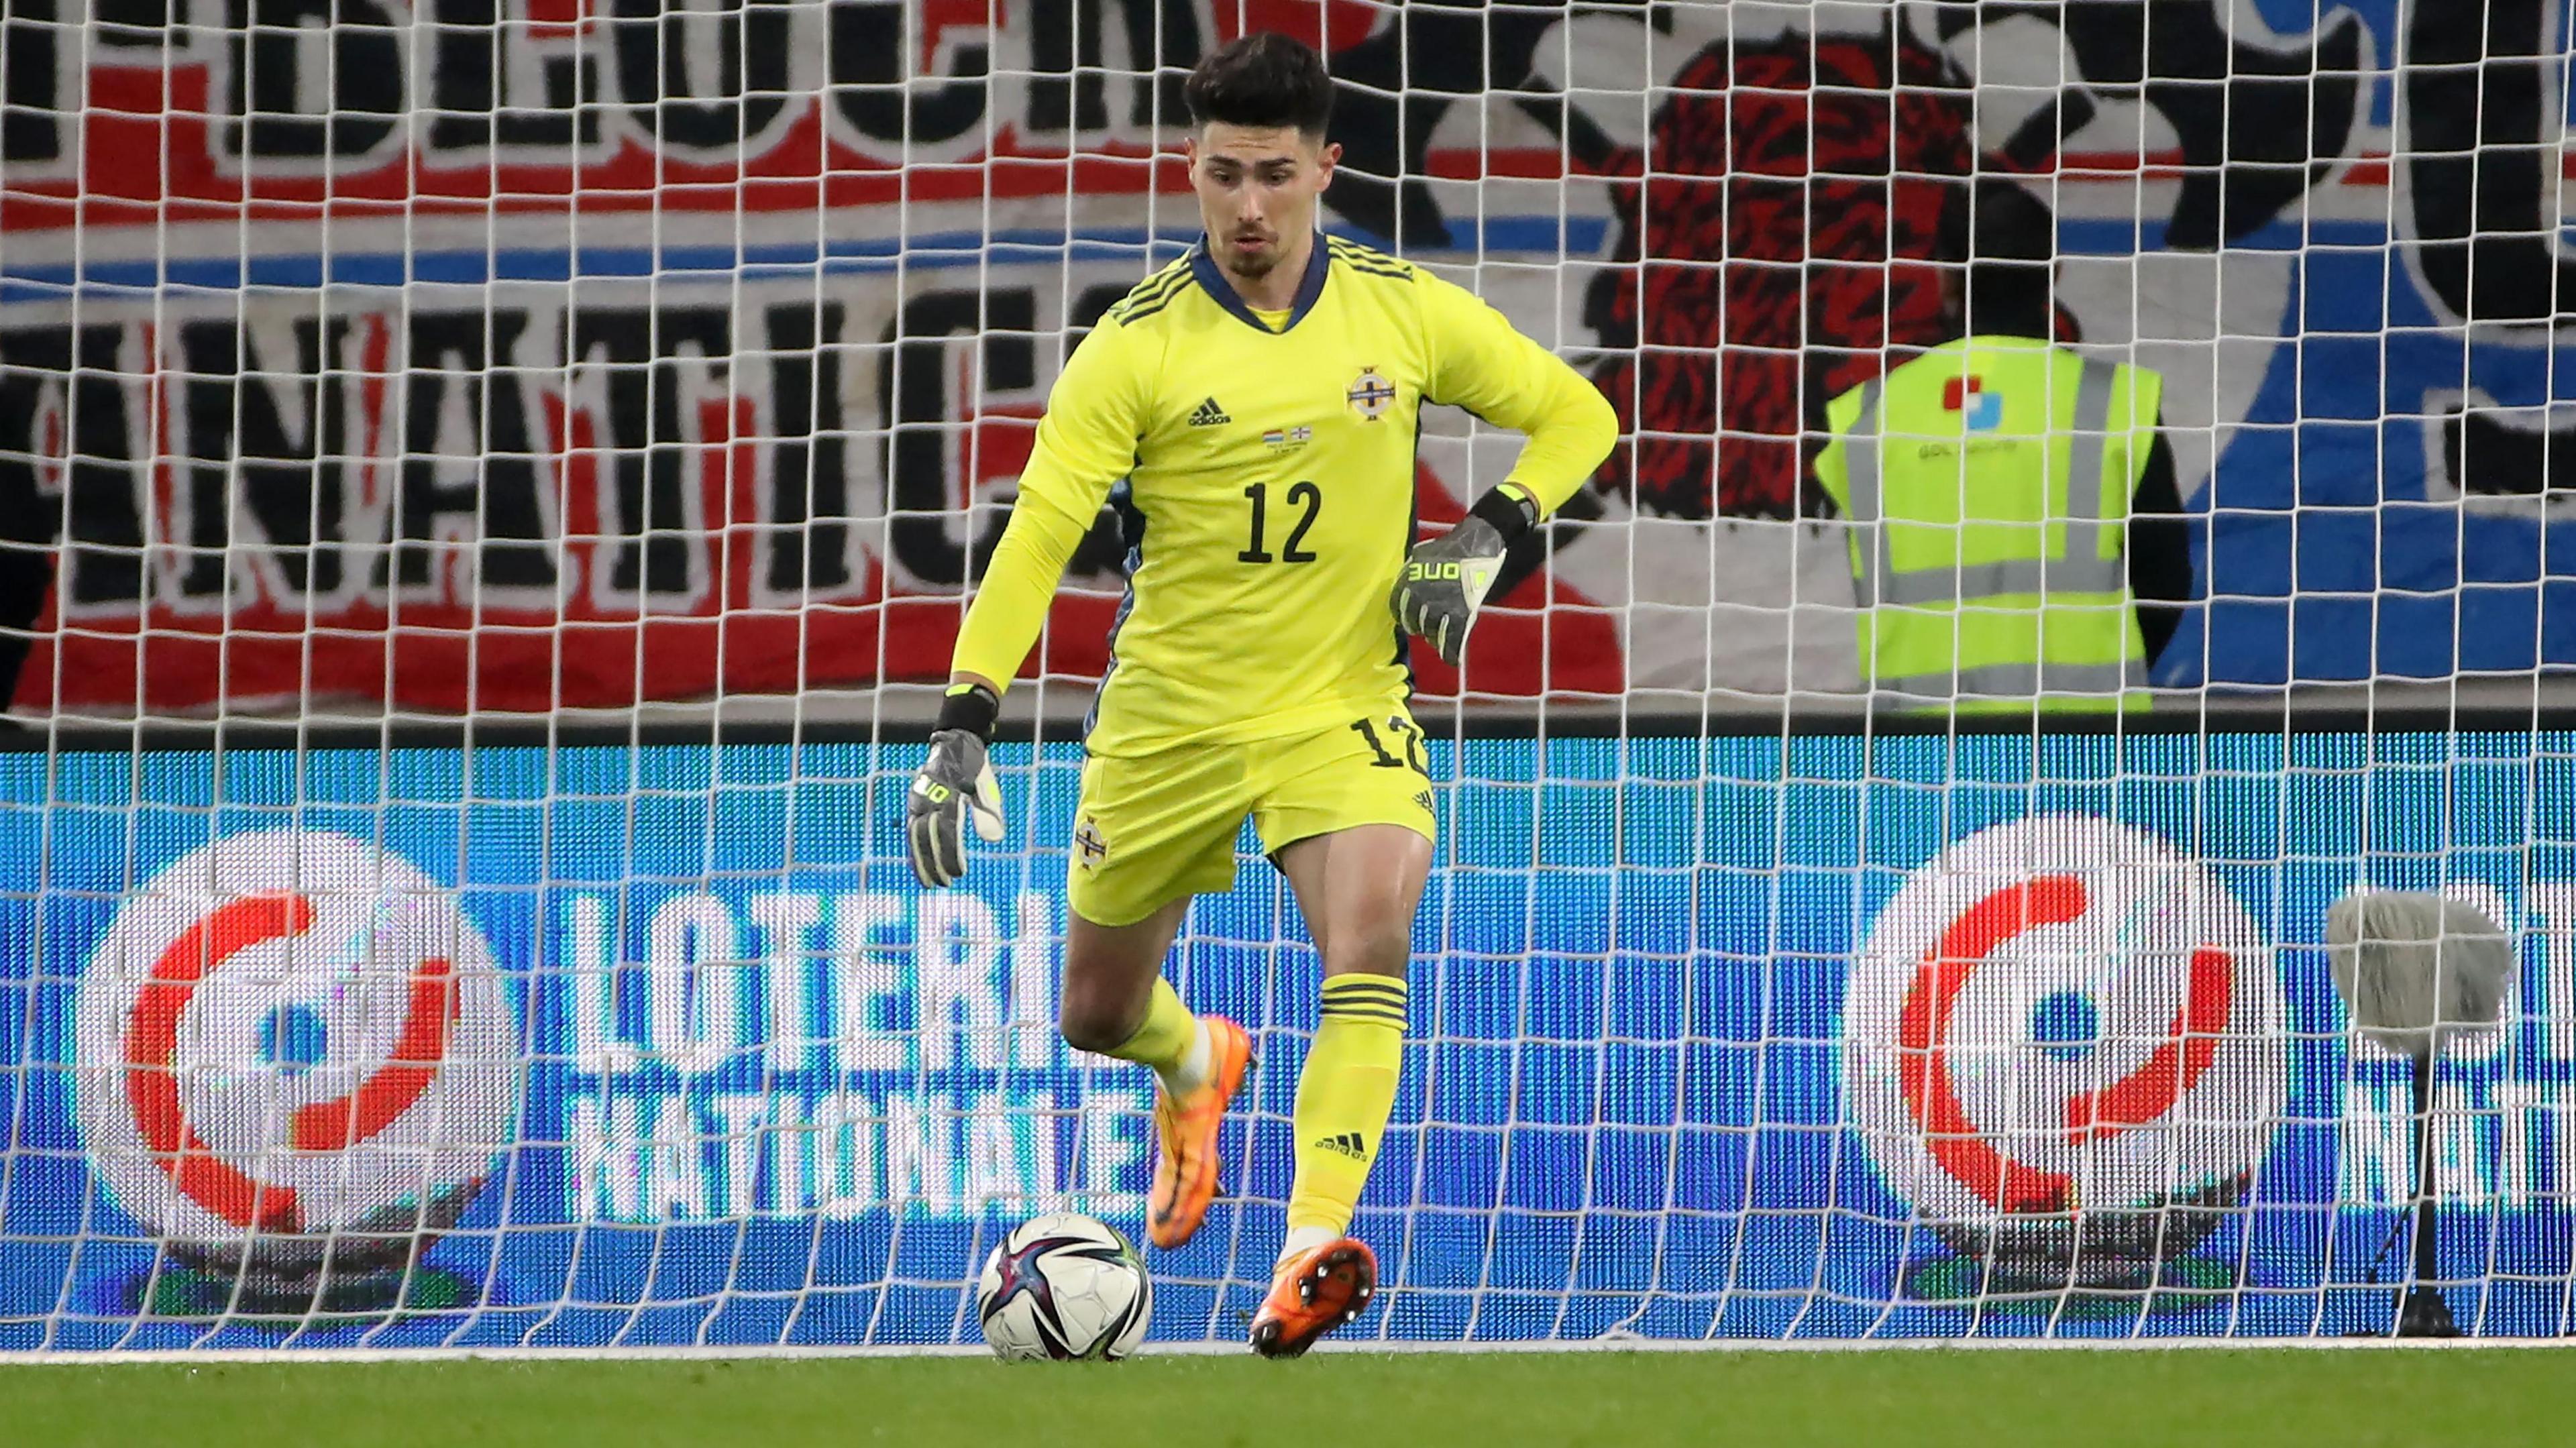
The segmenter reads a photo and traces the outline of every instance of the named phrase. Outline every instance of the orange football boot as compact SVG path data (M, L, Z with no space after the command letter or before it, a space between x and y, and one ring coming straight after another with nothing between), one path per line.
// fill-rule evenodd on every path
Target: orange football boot
M1358 1317L1376 1291L1377 1265L1372 1249L1354 1237L1344 1237L1315 1248L1278 1266L1271 1289L1254 1319L1250 1332L1250 1350L1266 1358L1299 1357L1321 1337Z
M1158 1086L1155 1117L1160 1146L1150 1201L1149 1238L1156 1247L1168 1250L1180 1248L1197 1231L1218 1189L1220 1127L1229 1103L1239 1090L1251 1058L1249 1039L1243 1029L1229 1019L1211 1015L1201 1017L1210 1035L1210 1061L1208 1082L1179 1099Z

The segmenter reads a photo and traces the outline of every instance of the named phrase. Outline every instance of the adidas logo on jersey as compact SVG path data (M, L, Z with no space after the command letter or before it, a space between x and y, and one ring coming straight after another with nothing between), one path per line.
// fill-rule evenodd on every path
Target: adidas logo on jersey
M1207 427L1229 424L1232 420L1215 398L1208 396L1189 417L1189 425L1193 427Z
M1316 1149L1338 1153L1354 1159L1365 1159L1367 1154L1364 1137L1358 1132L1345 1132L1313 1142Z

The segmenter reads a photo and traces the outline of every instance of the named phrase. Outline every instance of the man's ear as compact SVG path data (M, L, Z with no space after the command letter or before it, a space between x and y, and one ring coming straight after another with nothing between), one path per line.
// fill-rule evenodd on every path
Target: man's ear
M1330 186L1336 172L1337 165L1342 155L1342 147L1337 143L1327 143L1319 152L1321 178L1317 188L1319 193Z

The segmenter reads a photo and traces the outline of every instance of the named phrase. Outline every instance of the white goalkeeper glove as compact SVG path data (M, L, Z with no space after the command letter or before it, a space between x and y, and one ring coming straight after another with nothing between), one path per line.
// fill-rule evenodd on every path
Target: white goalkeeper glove
M953 886L965 874L964 824L971 815L977 837L989 844L1004 839L1006 825L998 783L989 761L988 744L999 701L979 685L949 695L941 710L938 729L931 735L929 755L907 795L907 823L910 858L917 879L927 889Z
M1536 523L1535 508L1516 491L1498 488L1485 493L1468 516L1442 536L1416 545L1393 593L1392 606L1401 628L1431 644L1445 662L1458 665L1477 613L1500 572L1509 546Z

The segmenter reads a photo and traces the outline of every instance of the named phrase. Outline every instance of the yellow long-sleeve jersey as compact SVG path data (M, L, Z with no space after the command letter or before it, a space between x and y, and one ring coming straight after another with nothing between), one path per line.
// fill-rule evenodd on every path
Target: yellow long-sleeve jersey
M1066 561L1115 487L1130 546L1128 592L1111 639L1111 662L1085 743L1093 754L1130 756L1184 743L1247 742L1330 727L1403 696L1410 680L1388 599L1413 540L1415 460L1422 407L1450 403L1529 437L1507 481L1550 513L1595 469L1616 438L1615 413L1594 386L1472 294L1381 252L1319 236L1292 309L1283 319L1253 313L1201 247L1142 282L1079 344L1052 391L1012 515L962 627L953 668L1007 685L1034 643Z

